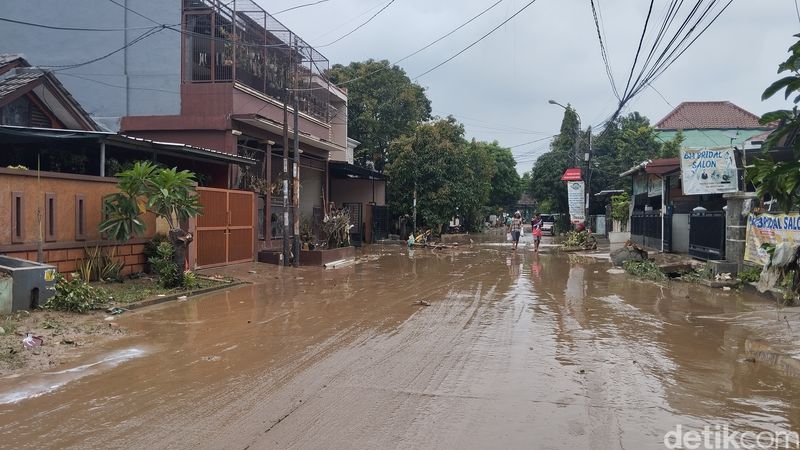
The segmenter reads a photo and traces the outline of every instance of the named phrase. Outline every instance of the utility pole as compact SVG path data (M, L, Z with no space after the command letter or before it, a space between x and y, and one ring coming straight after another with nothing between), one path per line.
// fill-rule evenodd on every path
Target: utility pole
M293 170L293 229L294 236L293 239L293 265L299 268L300 258L300 213L299 209L300 205L300 179L299 168L300 160L299 137L299 100L297 92L298 85L297 82L297 64L294 67L294 78L293 82L294 88L294 100L293 104L294 112L294 118L293 125L294 129L293 144L294 159Z
M417 212L417 195L416 180L414 183L413 198L412 229L412 233L416 239L416 234Z
M283 266L288 265L290 251L289 242L289 214L288 191L289 182L288 165L289 134L288 129L288 109L289 93L287 88L283 104L283 193L283 233L282 237L283 249Z
M585 199L584 218L588 223L589 216L589 212L591 193L590 185L591 181L591 169L592 147L592 129L591 124L588 128L588 150L585 157L586 163L586 173L587 171L586 180L587 178L585 189Z

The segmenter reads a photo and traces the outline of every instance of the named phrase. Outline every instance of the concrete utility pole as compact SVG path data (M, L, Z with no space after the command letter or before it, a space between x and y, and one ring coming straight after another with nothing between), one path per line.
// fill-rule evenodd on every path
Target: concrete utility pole
M293 149L294 153L293 176L293 231L294 235L293 242L293 265L298 268L300 261L300 176L299 170L300 162L299 135L299 100L296 92L294 95L294 142Z
M288 191L289 182L288 165L289 134L288 129L288 108L289 94L287 90L284 100L283 110L284 114L283 121L283 233L282 237L283 249L283 265L288 265L290 252L289 239L289 214Z
M294 118L293 125L294 129L293 144L293 158L294 162L293 167L293 231L294 235L293 240L293 265L298 268L300 261L300 178L299 168L300 160L299 137L299 100L297 92L298 84L298 80L297 65L295 65L293 78L294 94L293 106L294 110Z

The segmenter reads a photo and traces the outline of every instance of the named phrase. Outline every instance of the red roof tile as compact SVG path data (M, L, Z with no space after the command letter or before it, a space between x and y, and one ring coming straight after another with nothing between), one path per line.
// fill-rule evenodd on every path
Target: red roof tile
M666 129L670 130L681 129L741 129L764 128L759 122L759 117L728 101L695 101L691 102L683 102L654 126L658 129Z

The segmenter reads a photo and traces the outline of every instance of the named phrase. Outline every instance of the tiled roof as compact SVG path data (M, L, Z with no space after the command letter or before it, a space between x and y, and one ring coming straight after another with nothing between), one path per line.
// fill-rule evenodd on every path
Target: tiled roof
M741 129L764 128L759 122L759 117L743 109L728 101L696 101L692 102L683 102L654 126L658 129Z
M11 94L32 82L35 81L44 76L44 72L24 72L0 80L0 102L6 96Z
M24 59L23 55L19 54L0 54L0 66L5 65L19 59Z

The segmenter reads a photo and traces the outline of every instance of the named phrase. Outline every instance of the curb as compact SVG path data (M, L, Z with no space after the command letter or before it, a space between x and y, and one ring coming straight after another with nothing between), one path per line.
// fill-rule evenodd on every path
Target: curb
M193 291L176 293L160 297L151 298L128 304L120 307L130 310L135 310L168 302L177 300L180 297L185 295L187 298L192 298L212 292L224 290L236 286L251 284L251 283L242 280L221 285L209 287Z

